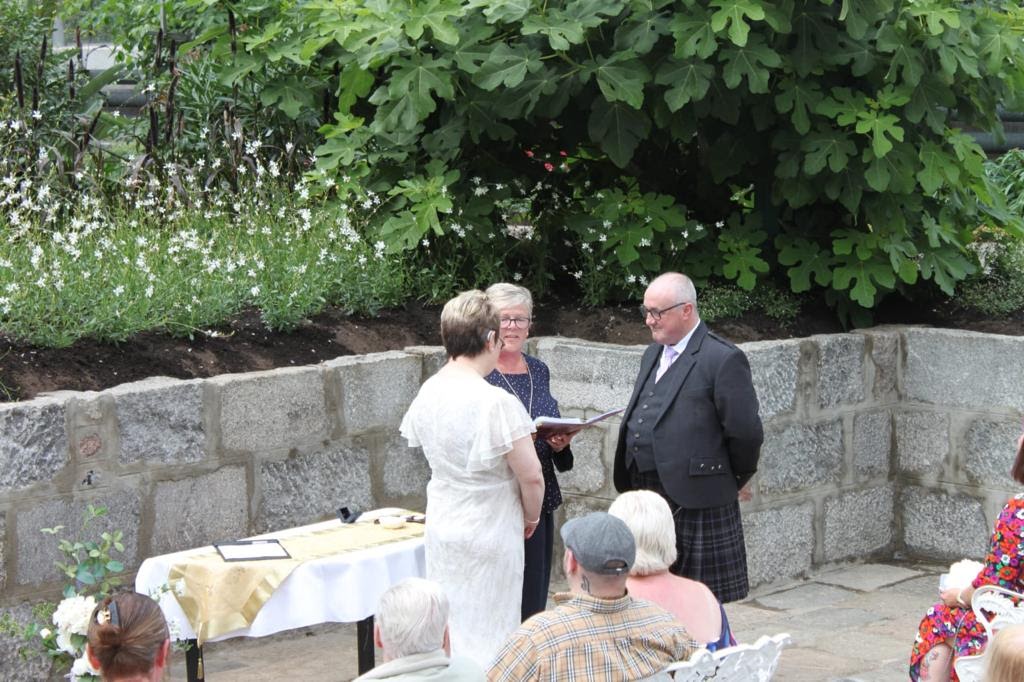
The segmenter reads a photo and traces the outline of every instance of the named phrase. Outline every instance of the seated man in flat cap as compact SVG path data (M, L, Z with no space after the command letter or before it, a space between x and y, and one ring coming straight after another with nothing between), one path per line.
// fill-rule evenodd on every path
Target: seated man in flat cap
M604 512L596 512L569 521L560 529L565 546L563 566L571 592L555 594L556 608L532 616L515 632L499 652L488 673L488 681L567 680L614 681L641 680L655 675L674 662L687 659L699 646L669 612L649 602L634 599L626 593L626 582L635 557L635 540L623 521Z

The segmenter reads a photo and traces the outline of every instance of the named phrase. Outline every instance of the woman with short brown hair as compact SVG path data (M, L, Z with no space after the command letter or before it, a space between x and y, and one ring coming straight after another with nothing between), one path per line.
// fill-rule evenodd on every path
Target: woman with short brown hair
M120 593L104 598L93 612L87 634L87 656L93 668L100 671L104 682L150 682L162 679L169 662L170 637L167 624L159 605L151 598L135 593Z
M421 447L432 472L427 488L426 539L426 578L439 583L451 602L449 632L453 655L473 658L483 669L520 622L524 556L523 539L531 537L540 521L544 484L540 465L532 442L533 422L515 397L483 380L495 368L501 348L498 312L481 290L464 292L446 303L441 315L441 336L450 361L423 384L402 420L400 431L411 447Z

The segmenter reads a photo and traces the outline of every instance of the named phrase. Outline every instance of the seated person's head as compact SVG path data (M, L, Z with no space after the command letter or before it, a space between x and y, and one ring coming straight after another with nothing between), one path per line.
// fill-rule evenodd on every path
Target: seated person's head
M636 557L631 573L640 576L661 573L668 570L677 557L677 551L675 541L675 525L669 505L661 495L649 490L639 490L622 493L610 506L608 513L622 520L633 534L636 544Z
M408 578L389 588L380 599L374 625L375 644L383 651L383 660L388 661L407 656L432 652L443 649L450 654L448 627L449 604L446 596L437 583L419 578Z
M109 682L116 682L120 680L154 680L161 679L168 662L170 639L167 623L157 602L148 596L126 592L108 596L101 601L93 613L87 633L87 654L92 667L101 671L102 678Z
M984 678L985 682L1021 682L1024 678L1024 624L1013 624L999 630L988 645L985 654L988 661Z
M498 339L500 324L500 315L483 291L471 290L462 293L447 302L442 310L440 322L442 341L449 357L456 358L461 356L475 357L486 350L488 341Z
M606 598L622 597L625 593L625 585L636 554L636 547L632 533L623 521L605 512L594 512L568 521L561 527L561 536L565 545L564 568L570 586L573 591Z

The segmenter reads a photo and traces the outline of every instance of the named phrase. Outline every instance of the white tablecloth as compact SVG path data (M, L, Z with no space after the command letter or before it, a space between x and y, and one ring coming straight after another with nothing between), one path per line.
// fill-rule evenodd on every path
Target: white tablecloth
M355 622L374 614L380 597L390 586L408 577L423 577L425 573L425 555L423 538L416 538L301 563L285 580L264 605L249 628L235 630L209 640L216 641L242 636L259 637L294 628L329 622ZM167 584L170 568L195 552L210 551L210 546L145 559L136 576L135 588L138 593L149 594ZM168 622L177 622L180 639L195 639L195 632L174 596L165 592L160 598L160 605ZM331 521L255 536L259 538L282 537L310 532L336 526L340 521Z

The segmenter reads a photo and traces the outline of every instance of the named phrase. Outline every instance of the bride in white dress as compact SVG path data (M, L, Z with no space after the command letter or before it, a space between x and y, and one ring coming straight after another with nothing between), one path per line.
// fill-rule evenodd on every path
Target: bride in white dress
M441 315L441 336L450 361L423 384L399 427L410 446L422 448L433 474L428 484L425 537L427 578L440 583L450 602L450 640L453 655L471 657L486 669L496 652L519 625L523 570L523 537L530 538L539 520L544 487L541 468L533 446L533 424L520 402L508 392L487 383L483 378L495 368L500 349L499 314L482 291L464 291L445 305Z

